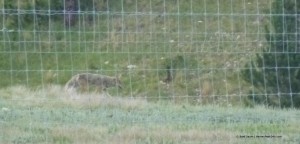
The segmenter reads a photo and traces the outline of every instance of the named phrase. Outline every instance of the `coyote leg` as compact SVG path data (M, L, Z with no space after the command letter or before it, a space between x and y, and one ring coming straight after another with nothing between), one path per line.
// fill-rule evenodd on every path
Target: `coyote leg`
M109 97L113 97L106 91L104 91L105 95Z
M105 96L111 97L111 96L106 90L106 88L102 88L102 94L103 92Z

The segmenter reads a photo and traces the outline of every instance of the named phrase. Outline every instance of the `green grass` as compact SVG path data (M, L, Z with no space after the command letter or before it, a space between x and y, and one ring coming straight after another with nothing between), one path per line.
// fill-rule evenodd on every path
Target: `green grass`
M298 128L300 115L299 110L289 109L275 109L258 106L253 108L229 107L213 105L191 105L188 103L175 104L171 102L162 101L158 102L147 102L145 99L113 97L107 97L92 93L80 94L74 97L70 97L64 92L60 86L46 86L48 87L33 90L22 86L16 86L0 90L0 143L248 143L299 143L300 138L297 134L300 132ZM241 135L247 135L251 136L264 135L282 136L279 138L237 138Z
M168 1L152 0L150 1L124 1L123 5L117 1L110 1L109 6L110 13L106 13L105 3L101 1L97 5L99 13L93 14L86 13L79 16L77 24L73 27L67 28L62 24L63 18L56 14L50 22L47 15L37 17L38 21L34 24L32 12L21 16L15 15L5 15L5 19L0 19L0 23L5 24L6 28L15 32L3 32L0 38L3 42L0 43L0 72L1 78L0 85L5 87L19 84L37 87L47 84L58 84L63 85L72 75L82 72L91 72L105 74L112 76L122 74L122 80L125 86L121 96L146 97L152 99L172 97L173 100L179 100L183 96L194 97L187 101L193 102L201 94L205 98L215 95L228 96L245 95L249 90L249 85L243 81L240 75L240 71L256 52L260 50L259 43L264 42L263 27L268 22L267 18L262 24L255 24L258 13L269 13L271 0L261 1L250 0L248 1L232 0L212 1L208 0L194 1ZM166 63L171 62L177 57L183 57L182 66L176 67L176 77L169 89L158 83L166 77ZM20 7L32 9L32 5L24 3ZM127 69L127 65L137 65L136 69L131 70ZM232 98L230 103L235 104L238 98ZM18 24L12 23L20 18ZM93 16L94 21L88 19ZM124 14L120 15L123 10ZM198 90L202 90L200 94Z
M63 19L60 14L50 21L48 15L39 15L34 26L33 14L29 12L22 15L1 13L0 23L12 32L2 31L0 35L0 139L0 143L55 143L59 144L76 143L163 143L167 144L182 143L279 143L300 143L299 124L300 115L299 110L267 108L262 106L244 107L244 98L251 87L241 79L240 70L252 59L253 55L261 50L260 44L265 44L263 27L268 23L268 17L260 24L256 24L257 14L269 14L271 0L260 1L256 0L216 0L182 1L164 0L139 1L131 0L123 0L123 5L117 0L110 0L109 7L110 13L106 13L108 9L104 8L105 2L100 0L96 7L100 12L93 15L85 13L81 15L75 27L67 28L62 24ZM72 98L65 94L61 87L75 74L82 72L90 72L104 74L112 76L122 74L123 90L119 91L112 89L108 91L114 96L110 98L92 93L84 93ZM166 76L166 66L176 64L176 77L170 85L160 83ZM0 1L0 9L4 4L13 4L8 8L33 9L32 5L25 1ZM258 136L270 135L283 136L279 138L238 138L239 135ZM136 65L136 69L128 69L127 65ZM95 21L86 20L91 17L95 18Z

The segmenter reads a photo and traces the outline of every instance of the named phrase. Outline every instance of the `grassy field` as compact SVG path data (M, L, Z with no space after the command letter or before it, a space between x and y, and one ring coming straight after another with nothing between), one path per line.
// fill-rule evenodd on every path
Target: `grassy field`
M240 72L245 66L266 44L264 38L264 26L269 24L271 0L193 0L189 1L181 0L152 0L148 1L130 0L110 0L108 5L105 0L99 0L96 6L98 11L81 11L75 26L69 28L63 25L63 13L48 14L48 5L44 5L47 11L31 11L35 8L39 8L28 1L12 0L1 0L0 8L5 8L0 13L1 32L0 37L0 144L51 143L63 144L74 143L105 143L109 144L130 143L162 143L166 144L199 143L243 143L247 144L266 143L278 144L285 143L300 143L300 111L295 109L286 109L268 108L261 106L245 107L244 99L252 87L242 79ZM122 74L123 91L109 90L112 97L107 97L93 93L83 93L71 97L62 90L62 86L75 74L82 72L91 72L113 76ZM177 75L169 85L159 82L167 77L167 66L172 66ZM270 136L256 138L252 137L244 138L238 136ZM41 3L48 4L48 0L40 0ZM16 9L21 9L21 15ZM128 66L135 66L131 70Z
M16 86L0 90L0 143L57 143L61 144L74 143L148 143L190 143L245 143L249 144L260 143L300 143L299 128L300 111L292 109L275 109L258 106L254 108L229 107L207 105L205 106L201 105L195 106L188 103L176 104L167 101L155 102L148 102L144 99L112 97L107 97L96 94L81 94L71 97L63 91L60 86L49 86L44 89L29 89L23 86ZM241 138L237 136L279 136L281 137Z
M122 92L122 96L139 97L146 97L150 100L157 99L165 99L179 101L185 101L188 96L188 101L192 102L202 97L209 103L221 103L225 101L235 104L241 104L241 97L247 96L250 88L249 84L245 83L241 77L240 72L251 59L264 45L264 27L268 22L269 11L271 0L260 1L252 0L245 1L237 0L218 0L212 1L208 0L194 1L163 1L159 0L143 1L128 0L121 2L112 0L107 3L99 0L97 12L88 11L78 15L76 26L68 28L63 23L63 15L59 13L48 16L43 14L49 11L39 11L35 18L32 12L34 5L25 1L6 2L13 6L6 6L11 9L25 8L24 14L20 15L16 12L10 10L11 14L4 14L0 22L4 24L7 30L0 37L1 41L0 46L0 72L1 78L0 85L4 87L19 84L35 87L51 84L64 84L72 75L82 72L90 72L104 74L112 76L122 74L122 80L125 86ZM168 88L159 82L167 77L166 68L174 64L173 70L176 71L176 76ZM127 69L131 65L135 65L136 69ZM0 5L5 5L4 0ZM14 6L19 3L19 7Z

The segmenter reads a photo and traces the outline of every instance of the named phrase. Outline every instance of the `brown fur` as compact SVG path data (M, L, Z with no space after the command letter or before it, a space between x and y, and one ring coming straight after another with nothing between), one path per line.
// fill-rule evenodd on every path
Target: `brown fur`
M102 91L106 92L106 89L112 87L117 87L121 89L123 89L122 88L121 82L118 77L112 77L98 74L86 73L82 73L80 74L75 75L66 83L65 87L65 90L70 91L76 90L76 91L80 89L82 91L87 90L91 87L95 87L97 91Z

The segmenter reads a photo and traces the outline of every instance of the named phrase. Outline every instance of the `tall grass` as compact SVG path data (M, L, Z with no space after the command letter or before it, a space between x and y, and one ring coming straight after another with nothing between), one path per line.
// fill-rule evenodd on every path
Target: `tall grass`
M12 31L4 31L0 37L3 41L0 45L1 86L11 86L19 84L37 87L49 84L63 84L74 74L82 72L91 72L112 75L123 74L122 80L125 86L122 92L122 96L141 97L146 97L150 100L161 99L171 99L175 101L188 101L193 103L208 99L218 103L226 101L224 105L240 103L241 99L248 91L248 85L240 79L239 71L244 67L244 63L250 60L254 52L260 49L259 44L263 42L260 29L264 24L256 22L259 13L267 13L271 1L251 1L247 2L236 0L212 1L207 0L195 1L168 1L153 0L149 1L123 1L123 3L112 1L107 4L100 2L102 6L97 13L85 12L78 16L78 23L73 27L68 28L62 24L62 15L57 14L53 20L46 15L39 15L35 20L32 13L25 13L23 16L2 14L6 19L0 19L0 23L7 25L7 29ZM160 83L166 76L166 61L178 56L183 57L182 66L176 68L176 76L171 85L165 86ZM26 24L22 18L32 18L31 24ZM18 26L12 25L11 20L18 20ZM136 69L128 69L127 65L135 65Z

